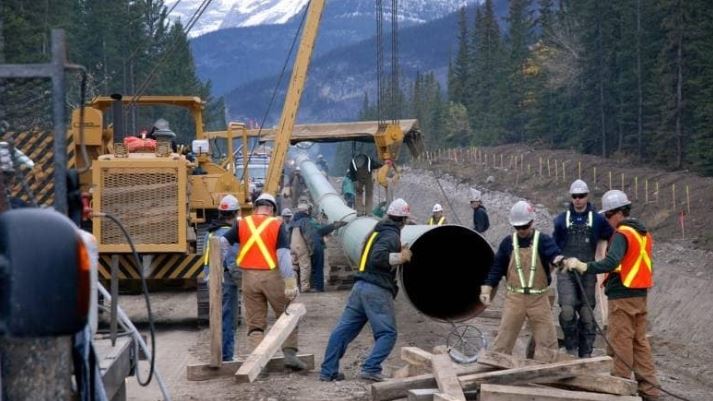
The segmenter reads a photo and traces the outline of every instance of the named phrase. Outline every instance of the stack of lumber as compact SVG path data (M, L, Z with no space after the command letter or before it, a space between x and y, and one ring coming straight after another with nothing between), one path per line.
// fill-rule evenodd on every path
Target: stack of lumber
M576 400L581 401L641 401L637 394L637 385L635 381L611 376L612 359L606 356L582 359L571 359L550 363L545 363L517 358L509 355L485 351L480 353L477 364L459 365L451 361L447 353L441 353L444 347L437 347L433 354L415 347L402 347L400 356L408 365L398 371L393 380L374 384L370 387L373 401L397 400L428 401L480 400L485 401L529 401L533 400L554 401Z

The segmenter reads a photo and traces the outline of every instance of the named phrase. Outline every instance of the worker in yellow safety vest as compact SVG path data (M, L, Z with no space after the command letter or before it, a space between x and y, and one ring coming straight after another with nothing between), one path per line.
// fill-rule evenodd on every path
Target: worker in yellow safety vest
M602 261L585 263L576 258L568 258L564 263L566 269L584 274L609 273L605 282L605 292L608 298L608 336L611 346L610 353L614 359L612 375L630 379L633 372L638 384L639 393L645 401L653 401L661 398L656 372L649 341L646 335L647 323L647 298L648 290L653 287L653 239L651 234L641 222L630 217L631 203L625 193L619 190L611 190L602 195L602 212L611 226L616 230L610 241L606 256ZM631 371L630 367L634 368L635 372Z
M432 214L428 221L427 220L427 225L441 225L446 224L446 220L444 215L443 214L443 208L440 204L436 203L433 207L432 210Z
M252 351L262 341L267 325L268 304L272 307L276 317L284 313L287 306L298 294L297 282L290 255L290 238L285 225L275 215L277 208L276 200L272 195L263 193L255 201L253 214L234 224L230 230L225 233L221 240L225 254L229 246L236 243L241 244L236 259L236 265L243 271L242 288L248 335L248 343ZM295 370L302 370L306 368L305 364L297 358L298 342L297 328L295 329L283 344L283 351L285 358L285 366Z

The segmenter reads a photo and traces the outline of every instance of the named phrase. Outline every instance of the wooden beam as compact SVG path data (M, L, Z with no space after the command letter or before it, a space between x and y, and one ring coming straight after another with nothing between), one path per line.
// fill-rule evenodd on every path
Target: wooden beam
M542 364L542 362L530 359L523 359L507 354L497 352L482 350L479 354L477 362L481 364L503 369L510 369L534 365Z
M607 373L611 370L612 364L612 358L606 356L600 357L592 358L546 364L529 366L501 371L468 375L459 377L462 389L474 389L485 383L494 384L542 383L550 382L583 374L588 374Z
M433 373L441 393L450 397L455 400L465 401L465 396L458 380L457 374L449 355L445 354L440 354L438 355L434 355L431 359Z
M235 375L236 381L242 383L249 382L253 382L268 362L281 346L297 325L299 320L306 312L305 304L291 304L288 308L287 313L283 313L267 333L261 342L246 359L244 363L238 370Z
M224 377L232 377L243 364L244 360L223 362L219 368L212 367L208 364L195 364L187 366L187 381L201 381ZM275 356L269 360L264 369L269 372L277 372L285 370L283 356ZM315 363L314 354L300 354L296 357L307 365L307 370L314 370Z
M386 381L372 384L371 389L372 401L384 401L397 399L407 397L409 390L414 389L435 388L437 385L434 375L430 374L424 374L403 379ZM459 374L465 375L474 373L478 373L492 371L492 367L476 364L461 366Z
M544 401L641 401L641 398L637 396L619 396L607 394L602 394L545 388L511 386L487 384L481 385L480 401L529 401L533 400Z
M440 390L436 389L414 389L408 391L407 401L433 401L434 395Z
M211 342L211 349L210 366L217 368L221 367L222 359L222 283L223 273L221 243L219 237L214 236L209 239L210 254L209 252L209 279L208 283L209 291L209 322Z
M582 375L571 378L562 379L552 383L546 383L550 385L578 390L596 392L617 395L636 395L638 386L636 381L608 375Z
M461 399L461 398L448 394L441 393L438 393L434 394L433 399L435 401L460 401ZM466 400L463 396L462 400Z
M406 362L412 365L421 366L425 365L430 367L433 354L417 347L401 347L401 359Z

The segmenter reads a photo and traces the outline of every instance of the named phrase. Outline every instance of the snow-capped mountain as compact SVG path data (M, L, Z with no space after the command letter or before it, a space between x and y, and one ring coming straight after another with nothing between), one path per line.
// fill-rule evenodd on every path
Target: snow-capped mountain
M283 24L289 21L303 10L309 0L213 0L189 35L193 37L221 29L272 24ZM474 3L479 0L399 0L399 19L404 25L418 24L442 17L466 4ZM330 15L340 17L366 17L373 18L375 7L375 0L328 0L326 6ZM169 16L175 20L179 19L186 23L201 4L203 0L181 0ZM389 9L391 2L384 0L385 18L389 18ZM166 0L165 4L170 10L178 0Z

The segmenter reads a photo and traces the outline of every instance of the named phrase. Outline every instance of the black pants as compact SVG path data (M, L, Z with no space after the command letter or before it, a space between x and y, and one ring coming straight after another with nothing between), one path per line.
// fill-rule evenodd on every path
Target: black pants
M569 353L577 353L581 357L591 355L596 334L594 320L594 314L585 305L583 296L586 296L587 301L593 310L595 306L596 275L592 274L580 275L584 290L583 294L576 280L575 273L571 272L560 272L557 276L557 287L559 303L561 309L559 317L560 325L565 335L565 347Z

